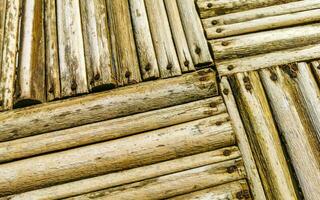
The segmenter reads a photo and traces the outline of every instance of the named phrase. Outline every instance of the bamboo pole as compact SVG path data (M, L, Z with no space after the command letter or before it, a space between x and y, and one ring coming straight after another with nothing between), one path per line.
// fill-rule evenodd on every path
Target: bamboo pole
M197 168L172 174L142 181L130 184L104 190L69 198L69 200L75 199L80 200L88 200L93 198L100 199L106 199L110 200L114 199L121 200L152 199L161 199L168 198L202 189L237 180L244 178L245 176L242 160L238 159L239 160L232 160L218 163Z
M314 74L314 76L317 82L319 87L320 87L320 61L314 61L312 62L311 63L311 67Z
M35 104L38 104L46 101L45 66L45 56L44 21L44 6L42 1L32 0L25 0L24 3L22 13L23 13L21 25L21 40L17 73L16 91L15 107L23 107Z
M26 199L49 200L60 199L88 193L113 187L131 183L166 175L195 168L228 160L240 158L240 152L237 147L233 146L212 151L194 155L175 159L150 165L117 172L95 177L72 182L32 191L16 195L10 196L11 200L22 200Z
M83 34L84 42L84 48L86 64L86 69L88 84L91 91L108 89L109 88L114 88L116 84L114 73L112 69L111 46L110 39L110 35L108 27L107 13L106 2L103 0L82 0L80 2L81 18Z
M281 142L275 125L272 116L263 88L259 78L258 72L250 72L246 73L239 73L230 78L233 91L237 101L242 119L245 121L244 125L248 135L248 139L249 139L260 175L265 191L265 193L268 199L297 199L296 193L293 184L292 180L281 145Z
M3 43L5 28L6 9L6 2L8 1L4 0L0 2L0 73L1 71L2 54L3 48ZM1 98L1 94L0 97ZM1 102L1 99L0 100Z
M221 96L207 99L171 107L162 109L110 120L62 130L47 133L35 136L0 143L0 163L50 152L94 143L118 138L156 129L187 122L227 112Z
M146 80L158 78L160 75L154 47L151 35L148 19L145 5L144 0L129 0L130 8L132 19L133 27L138 54L140 66L140 69L143 80Z
M198 13L196 9L194 0L177 0L177 2L183 26L186 36L190 52L195 66L206 65L210 65L213 61L213 60L210 53L207 41L205 37L204 32Z
M319 42L320 36L320 22L315 24L301 26L275 30L264 32L253 33L245 35L237 36L214 40L211 40L210 43L216 59L218 60L236 58L249 56L283 50L305 46L315 44Z
M240 199L251 199L250 195L250 191L245 179L232 182L216 186L206 189L187 194L174 197L167 199L170 200L209 200Z
M285 69L280 69L279 67L260 70L261 79L265 89L277 123L281 133L285 140L287 149L293 166L303 192L305 199L317 199L320 194L320 179L319 181L320 173L320 144L317 140L314 130L311 124L307 122L307 117L305 112L304 114L303 102L299 100L298 96L299 96L298 88L294 86L294 80L284 71L291 70L288 65Z
M258 8L271 6L275 5L282 4L299 1L300 0L280 0L282 1L276 0L244 0L246 1L240 0L222 0L218 1L214 0L198 0L197 3L201 18L206 18L214 16L227 14L232 13L254 9Z
M259 174L250 145L248 138L237 107L236 102L234 97L229 83L226 77L221 77L220 90L221 91L229 114L234 128L237 140L237 144L239 148L242 153L242 156L244 161L244 165L247 173L247 177L252 193L254 199L259 200L265 200L266 198L265 194Z
M58 44L57 23L57 19L56 0L44 0L45 8L45 22L44 20L45 28L45 43L46 75L46 88L47 100L50 101L58 99L61 97L60 75L59 62Z
M217 60L216 65L220 76L229 75L241 72L256 70L272 66L281 65L294 62L305 61L316 59L320 58L320 45L318 44L311 45L300 47L279 51L263 54L256 55L242 58L231 59L225 60Z
M18 0L16 1L6 1L5 28L3 39L2 56L0 79L0 110L8 110L13 108L13 103L14 87L16 71L16 64L19 39L18 34L19 36L19 24L22 1Z
M153 41L154 46L158 61L159 68L161 77L166 78L181 75L181 69L174 44L166 10L163 0L149 0L144 2L145 3L149 20L149 23Z
M175 0L165 0L164 2L165 4L168 17L176 49L179 60L180 65L182 72L185 72L194 71L195 69L190 52L188 46L186 37L183 28L177 3L177 1Z
M118 85L126 85L141 82L141 79L135 43L130 14L129 4L127 0L116 0L118 1L111 0L107 0L107 5L108 19L110 28L111 40L112 51L116 78Z
M213 150L235 144L235 139L231 124L228 120L228 114L223 114L183 124L136 135L106 142L41 156L10 163L4 164L0 166L0 176L4 178L0 180L0 193L3 196L23 192L48 186L74 180L132 168L155 163L175 158Z
M27 108L4 113L0 113L0 141L5 141L57 130L59 130L82 125L144 112L152 110L177 105L217 95L217 87L215 73L212 69L206 69L181 76L173 79L153 81L139 84L138 86L130 86L113 90L108 92L88 95L84 97L64 100Z

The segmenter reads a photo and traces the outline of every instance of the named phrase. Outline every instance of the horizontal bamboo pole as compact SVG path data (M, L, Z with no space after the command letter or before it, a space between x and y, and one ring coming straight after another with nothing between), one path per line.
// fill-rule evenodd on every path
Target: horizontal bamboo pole
M311 10L318 9L320 8L320 0L304 0L302 1L298 1L290 3L283 4L266 7L255 9L229 14L202 19L203 24L205 28L210 28L216 26L225 25L229 25L259 19L268 17L285 15L290 13L293 14L299 12L307 11Z
M84 45L84 49L86 65L86 70L89 89L92 91L98 90L102 90L115 87L116 83L114 72L112 68L112 58L111 51L110 34L108 26L108 20L106 4L105 0L81 0L80 2L81 18L83 35Z
M314 75L319 87L320 87L320 61L314 61L312 62L311 63L311 67Z
M167 199L170 200L208 200L239 199L251 199L250 194L249 186L247 184L246 180L238 180L240 181L236 181L220 185L206 189L187 194L174 197Z
M68 199L81 200L88 200L93 198L111 200L115 199L120 200L153 199L163 199L183 194L229 182L239 180L246 177L243 166L242 159L232 160L209 165L193 169L172 174L142 181L130 184L82 195Z
M230 36L238 35L265 30L286 27L314 22L318 22L320 19L320 9L316 9L314 10L305 11L303 12L291 13L283 15L267 17L259 19L234 24L226 25L215 26L210 28L205 28L206 35L208 39L220 38Z
M254 199L259 200L266 200L266 198L262 184L259 174L250 145L244 126L241 119L235 99L232 93L231 87L228 81L227 77L221 77L220 90L221 91L229 114L234 127L235 133L237 140L237 144L239 148L242 153L242 157L244 161L244 165L247 173L247 177Z
M3 42L1 62L0 83L0 110L8 110L13 108L13 101L15 81L16 71L16 64L18 48L19 40L19 29L20 15L22 3L21 1L10 1L6 0L6 4L5 25L4 23L5 29L3 37Z
M21 31L20 35L21 39L19 55L19 62L17 71L16 92L15 90L16 96L14 106L17 107L23 107L32 105L42 103L46 101L45 67L45 49L44 26L44 5L42 1L32 0L26 0L23 5L22 14Z
M297 199L296 193L294 188L293 183L285 157L281 146L281 142L275 125L273 120L272 115L262 84L261 84L258 72L252 71L254 72L243 73L239 73L231 77L230 78L234 94L237 98L236 99L242 119L246 122L244 124L253 152L260 175L265 191L265 193L268 199Z
M60 101L8 112L4 113L0 113L0 141L5 141L57 130L73 127L95 122L101 121L147 111L181 104L217 95L217 88L215 74L211 69L206 69L171 79L154 81L142 83L137 86L130 86L113 90L108 92L87 95L86 97L76 98Z
M110 0L106 0L107 4L108 20L110 28L111 40L112 52L113 56L114 66L116 70L115 74L117 81L118 85L126 85L141 82L141 78L138 59L137 54L132 27L132 25L128 0L116 0L118 1Z
M221 97L216 97L162 109L110 120L62 130L43 134L0 143L0 163L50 152L94 143L113 139L147 131L154 130L165 127L195 120L227 112L225 106Z
M61 98L60 74L59 61L58 45L57 24L57 19L56 0L44 0L45 7L45 43L46 75L46 88L47 100L50 101Z
M50 200L66 198L87 193L105 189L130 183L135 182L166 175L207 165L238 158L240 157L240 152L237 147L233 146L212 151L162 162L137 168L117 172L95 177L72 182L32 191L16 195L10 196L11 200L37 199L38 200Z
M305 199L317 199L320 194L320 183L319 179L320 175L320 144L317 140L314 130L311 124L307 122L307 118L303 107L304 103L298 99L299 94L297 86L295 87L294 81L288 73L296 73L294 72L289 72L293 69L287 66L283 69L278 68L280 67L264 69L259 73L275 117L277 123L281 133L285 140L287 149L293 166L303 192ZM315 89L311 87L306 90ZM319 114L318 119L320 118Z
M235 145L235 139L231 124L228 120L228 114L223 114L179 125L144 133L107 142L91 145L69 150L31 158L15 162L4 164L0 166L0 176L4 178L0 180L0 194L7 195L23 192L48 186L74 180L132 168L142 166L180 157L208 151L228 146Z
M198 0L197 3L198 9L200 13L201 18L206 18L219 15L223 15L225 14L238 12L253 9L275 5L298 1L300 0L280 0L282 1L276 0L244 0L246 1L240 0L218 0L220 1L214 0Z
M251 71L272 66L281 65L289 63L297 62L302 61L307 61L320 58L320 44L314 44L312 45L285 50L272 52L270 53L240 58L225 60L216 61L216 65L220 76L233 74L241 72Z
M212 64L213 60L210 53L207 41L205 37L203 28L197 11L196 8L194 0L177 0L178 7L179 9L183 27L184 29L190 52L195 66L207 65Z
M129 0L130 9L131 13L133 29L136 43L140 66L140 70L143 80L154 79L159 77L160 75L155 51L151 35L149 23L144 0Z
M263 32L247 34L248 35L237 36L214 40L211 40L210 43L216 59L218 60L236 58L249 56L283 50L305 46L314 44L319 42L320 38L320 23L316 23L316 24L294 27Z

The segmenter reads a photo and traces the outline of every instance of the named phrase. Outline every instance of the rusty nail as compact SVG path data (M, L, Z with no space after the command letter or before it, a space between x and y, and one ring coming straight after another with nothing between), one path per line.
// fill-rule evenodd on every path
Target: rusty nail
M227 172L229 173L233 173L237 168L236 166L231 166L227 168Z
M229 91L226 87L223 91L223 94L228 95L229 93Z
M212 3L208 3L207 6L209 8L210 8L214 5Z
M213 20L212 19L211 24L214 25L218 24L218 21L217 20Z
M201 49L198 47L197 46L195 50L196 54L200 54L201 53Z
M73 81L71 85L71 89L74 90L78 89L77 88L77 84L76 81Z
M276 74L274 73L272 73L270 77L271 80L273 81L277 81L278 78Z
M185 66L188 67L190 63L189 62L187 59L184 63Z
M224 156L230 156L231 155L231 151L229 150L225 150L223 153Z
M240 191L236 193L236 198L239 199L243 199L243 195L242 191Z
M230 71L234 69L234 66L232 65L230 65L226 68Z
M221 28L217 28L216 31L218 33L220 33L224 30Z
M127 78L129 78L131 74L131 72L130 71L126 71L125 76Z
M224 41L220 44L223 46L225 46L229 45L229 42L228 41Z
M95 80L99 80L100 78L100 74L98 72L94 77Z

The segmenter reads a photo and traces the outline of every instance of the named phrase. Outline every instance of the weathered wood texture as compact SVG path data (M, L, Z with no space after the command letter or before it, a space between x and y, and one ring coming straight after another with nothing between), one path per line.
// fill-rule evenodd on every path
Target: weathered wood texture
M227 112L225 106L221 97L216 97L171 107L139 114L129 116L122 118L115 119L62 130L25 138L0 143L0 163L10 161L16 159L42 154L53 151L61 150L84 145L104 141L157 129L173 125L187 122Z
M56 0L57 10L57 20L58 34L59 56L60 68L61 90L61 96L64 97L73 96L79 94L88 93L88 88L86 70L86 66L84 53L83 38L81 26L80 6L78 0Z
M249 72L247 73L240 73L230 77L232 87L244 124L253 152L260 175L265 191L265 193L268 199L297 199L296 193L294 188L293 183L286 161L281 145L281 142L276 127L274 123L269 105L257 72Z
M320 89L320 61L314 61L312 62L311 63L311 67L314 75Z
M74 196L88 193L113 187L131 183L166 175L203 166L220 162L233 159L236 159L240 157L240 150L234 146L232 147L228 147L212 151L162 162L150 165L117 172L95 177L53 186L24 193L10 196L11 200L22 200L26 199L49 200L66 198Z
M214 16L221 15L238 12L257 8L266 7L274 5L288 3L298 1L300 0L219 0L221 1L213 0L198 0L197 3L201 18L205 18Z
M261 70L260 73L261 79L265 89L277 123L282 136L283 136L291 159L291 162L294 168L304 195L305 199L317 199L320 194L320 144L316 136L316 131L308 119L303 107L304 103L299 97L301 94L295 83L294 73L296 73L293 68L298 68L294 64L283 68L275 67ZM303 64L299 64L300 66L297 73L302 74L299 76L304 76L305 69L300 69L307 67ZM304 86L303 90L307 89L309 94L312 94L315 88L311 87L305 88ZM313 115L313 119L317 122L320 118L320 115ZM319 103L312 108L316 111L319 107ZM311 77L305 77L304 83L311 81L305 79ZM299 83L299 78L296 79ZM317 87L316 82L315 85Z
M0 73L1 71L2 54L2 52L4 35L5 27L6 8L6 2L8 1L4 0L2 1L0 1ZM0 96L0 102L1 100L1 94Z
M115 118L135 114L165 107L177 105L214 96L218 94L216 79L216 75L214 71L209 68L199 71L181 76L173 79L152 81L148 82L116 89L108 92L93 94L82 97L55 102L8 112L4 113L0 113L0 126L1 132L0 137L0 141L5 141L57 130L68 128ZM24 116L28 116L27 120Z
M226 113L221 115L215 116L179 125L144 133L107 142L101 143L61 152L41 156L10 163L4 164L0 166L0 176L4 178L0 180L0 193L2 196L30 190L65 182L102 174L141 166L180 157L208 151L224 147L230 146L235 144L235 139L231 124Z
M46 88L47 100L50 101L58 99L61 97L60 75L59 62L58 44L57 23L57 19L56 0L44 0L45 14L45 46L46 80Z
M3 37L3 42L1 63L0 84L0 110L8 110L13 108L13 101L15 81L16 71L16 64L18 47L19 39L19 22L22 3L20 0L14 1L10 1L6 0L6 4L5 25L4 23L5 29Z
M137 47L138 56L139 58L140 70L143 80L146 80L158 78L160 76L159 71L156 55L154 47L150 30L148 18L145 5L144 0L129 0L129 2L134 32L135 40Z
M197 12L194 0L177 0L177 2L183 26L186 36L189 48L193 61L193 62L196 66L203 65L207 65L212 64L213 60L209 51L209 48L205 37L203 28L201 22L201 21Z
M111 50L110 35L108 25L108 20L106 4L105 0L80 0L81 18L83 34L84 44L84 48L86 64L86 69L88 84L90 90L100 90L110 88L115 88L116 82L112 66L112 59Z
M79 199L88 200L93 198L98 199L106 199L113 200L111 199L124 200L149 199L162 199L172 197L178 195L183 194L229 182L239 180L245 177L245 174L242 161L241 159L237 160L232 160L218 163L197 168L172 174L142 181L105 190L87 194L71 198L68 199Z
M234 128L237 140L237 144L239 148L242 153L242 156L244 161L244 165L246 169L248 181L253 195L253 198L257 200L265 200L266 198L259 174L250 145L247 135L238 110L236 102L234 97L229 83L226 77L222 77L220 85L220 91L221 91L229 114Z
M240 181L236 181L220 185L206 189L187 194L178 196L171 198L167 199L170 200L217 200L238 199L245 199L250 200L251 198L249 187L245 180L238 180Z
M141 80L139 65L136 49L130 14L129 3L127 0L116 0L118 1L111 0L107 0L107 6L108 18L110 27L111 41L112 51L115 70L116 78L118 85L126 85L140 82Z
M41 103L46 101L45 67L45 49L44 26L44 5L42 1L34 0L27 0L23 2L22 17L20 39L19 56L19 60L17 72L17 77L15 95L15 107L21 107Z
M177 2L176 0L165 0L164 2L165 4L168 17L176 49L179 60L180 65L182 72L185 72L194 71L195 69L191 55L189 49L186 37L183 28L178 7Z
M173 37L171 32L167 14L165 6L163 0L149 0L144 2L145 3L149 20L149 23L152 35L153 42L158 61L159 68L161 77L164 78L180 75L181 74L181 70L179 62L174 44Z

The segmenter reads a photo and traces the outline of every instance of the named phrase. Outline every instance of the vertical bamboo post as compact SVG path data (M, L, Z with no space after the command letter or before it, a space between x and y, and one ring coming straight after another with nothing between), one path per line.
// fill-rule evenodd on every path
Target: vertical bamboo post
M86 69L84 53L83 40L81 26L81 22L79 0L57 0L57 15L58 35L59 55L60 69L61 91L61 96L66 97L89 92L88 89L86 74Z
M129 0L131 14L132 18L134 34L137 47L138 57L139 57L140 69L143 80L153 79L159 77L159 70L153 43L152 44L152 39L147 15L144 0Z
M141 82L141 79L137 55L132 26L130 14L129 4L127 0L107 0L107 8L109 23L110 24L111 42L114 63L116 71L116 78L119 86L126 85Z
M312 71L313 71L315 77L319 87L320 87L320 61L315 61L311 62Z
M84 43L85 56L86 62L87 78L89 85L90 90L101 90L110 88L114 88L116 84L114 73L112 67L112 59L110 38L110 34L108 26L107 13L106 3L105 0L81 0L80 2Z
M151 31L153 42L155 49L158 61L159 68L161 77L166 78L174 76L181 75L181 71L173 40L168 19L168 18L163 0L149 0L145 2Z
M2 0L1 2L0 0L0 71L1 73L1 69L2 53L3 43L5 27L5 23L6 9L6 2L7 2L6 0ZM1 98L1 94L0 97ZM1 99L0 100L1 102Z

